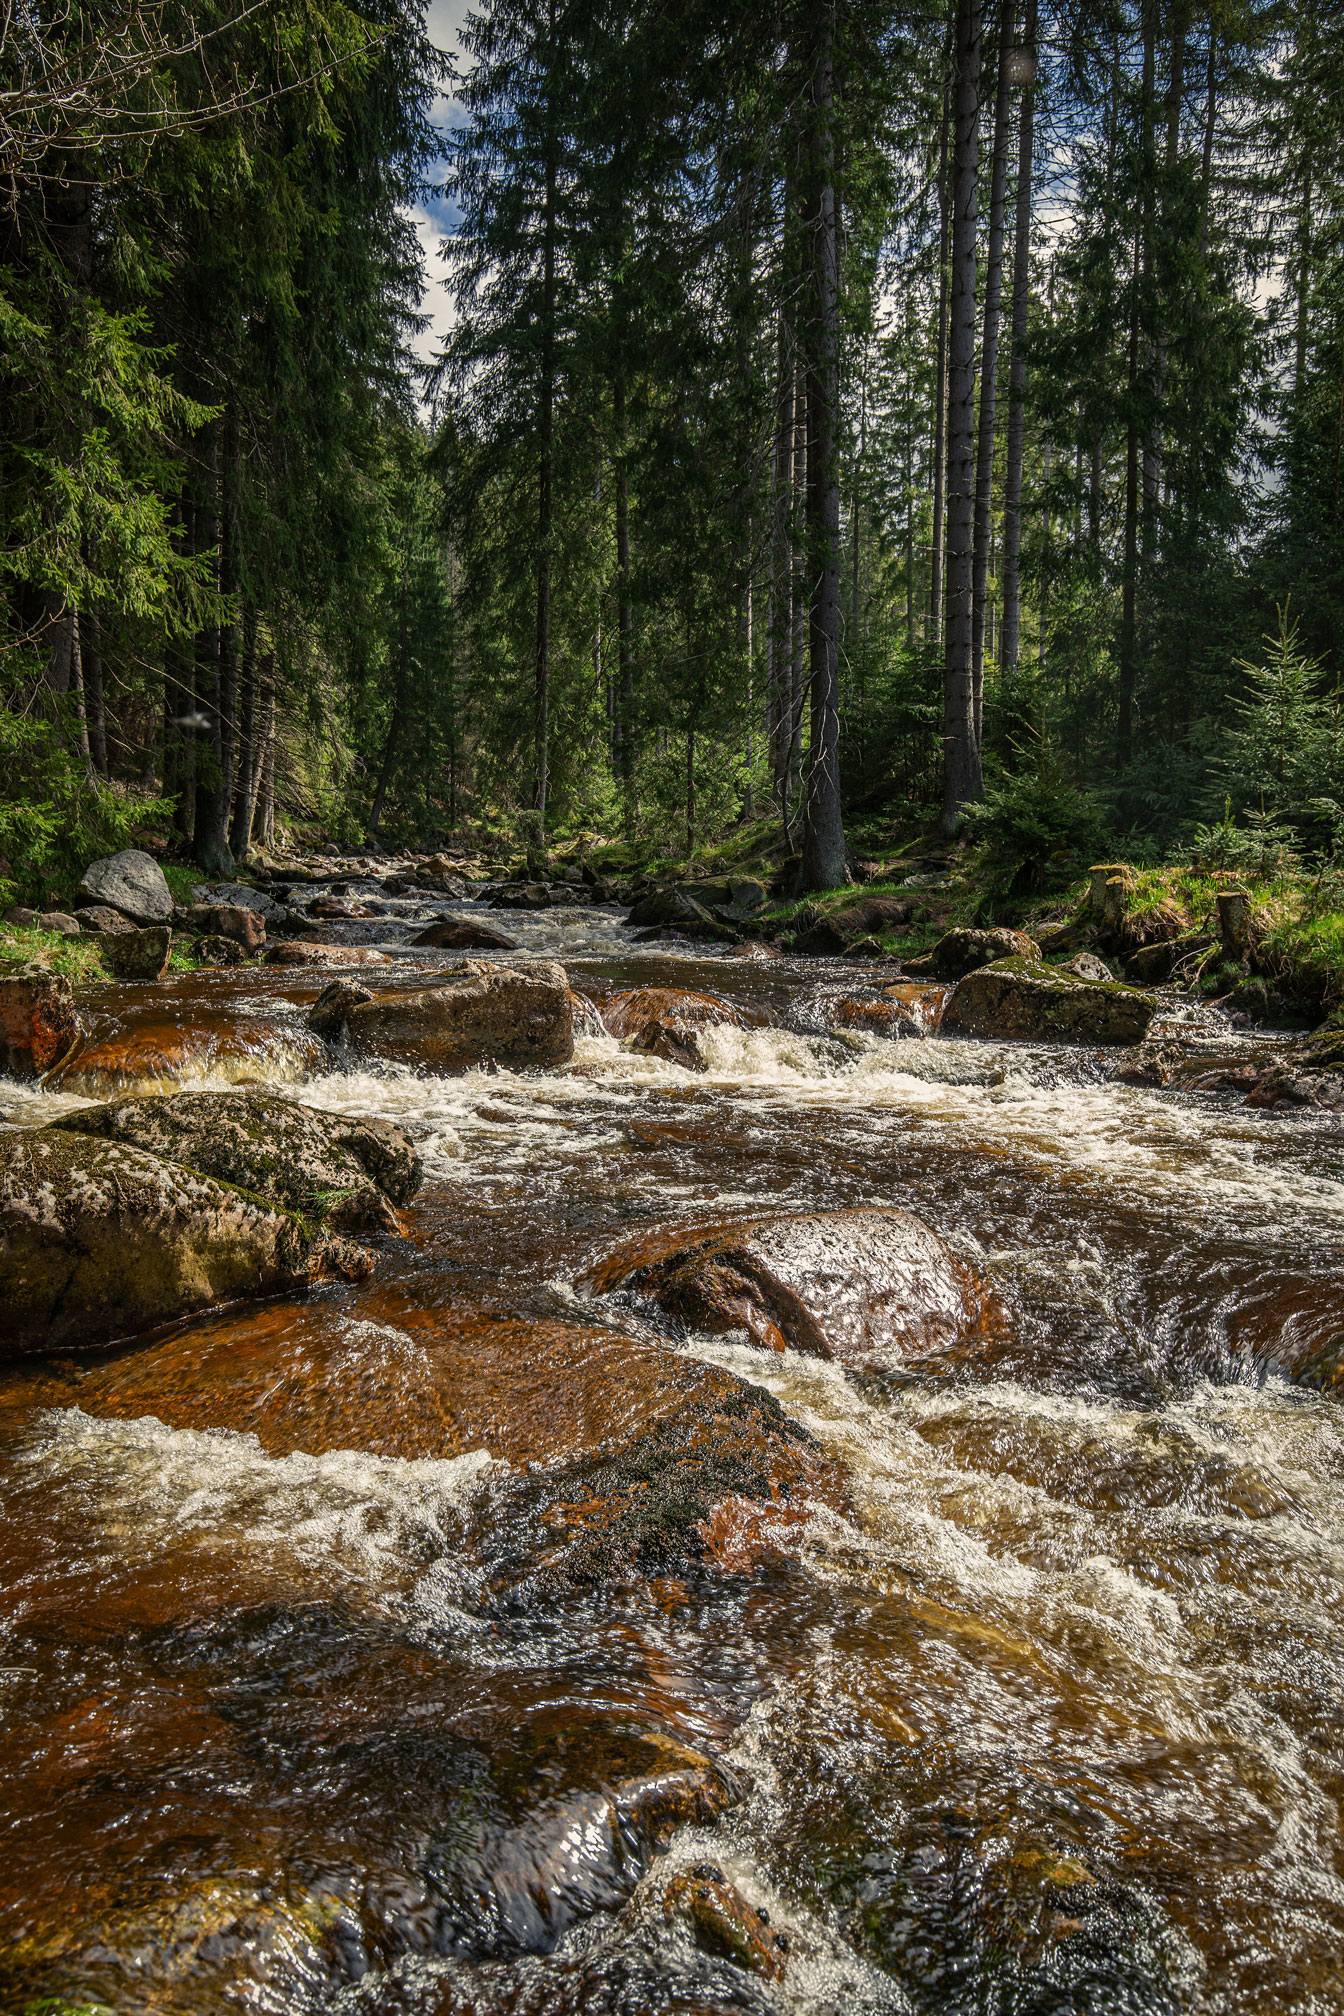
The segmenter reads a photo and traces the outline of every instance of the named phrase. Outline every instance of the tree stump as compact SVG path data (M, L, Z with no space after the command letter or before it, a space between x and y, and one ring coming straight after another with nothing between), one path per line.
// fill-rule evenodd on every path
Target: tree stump
M1230 958L1241 960L1247 956L1250 943L1250 923L1249 894L1243 889L1232 888L1219 891L1216 900L1220 938L1224 953Z

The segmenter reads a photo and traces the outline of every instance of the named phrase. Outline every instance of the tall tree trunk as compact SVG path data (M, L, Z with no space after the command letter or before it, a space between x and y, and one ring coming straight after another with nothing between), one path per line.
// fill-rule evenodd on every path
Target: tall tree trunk
M92 761L96 774L106 779L108 773L107 731L100 620L94 611L86 611L81 620L81 638L86 702Z
M806 545L812 584L809 630L810 743L800 882L805 890L820 891L840 886L847 879L839 778L839 651L841 532L839 452L839 201L835 165L835 36L837 0L826 0L820 8L813 68L810 132L809 277L807 380L808 445Z
M256 781L257 617L255 607L249 601L245 614L241 694L237 746L236 773L230 833L230 848L238 864L244 860L250 843Z
M1305 387L1311 280L1312 234L1312 169L1309 155L1304 167L1298 215L1297 288L1294 372L1294 390L1300 399Z
M196 754L195 801L193 848L196 863L211 877L230 873L232 864L225 859L224 825L227 801L224 794L221 707L221 629L215 622L197 636L196 663L198 707L207 725L194 730ZM214 589L223 594L221 523L218 488L219 448L217 426L212 423L204 439L200 498L196 515L197 551L211 554Z
M938 179L939 233L939 275L936 344L935 421L933 446L930 596L930 636L936 641L941 637L943 620L946 458L947 442L947 359L951 210L948 171L948 159L952 88L952 43L950 32L945 64Z
M400 586L400 609L393 707L367 826L368 837L375 838L377 834L387 793L400 747L405 718L408 688L409 637L408 630L408 582L406 566L403 562Z
M1015 218L1009 402L1004 499L1003 616L1000 667L1000 679L1005 691L1014 683L1020 655L1021 519L1025 434L1026 341L1030 278L1037 8L1037 0L1026 0L1023 34L1020 50L1021 94L1019 113L1017 186Z
M771 491L771 576L767 647L767 718L772 791L778 809L786 810L788 756L791 732L792 609L791 578L793 559L790 525L792 502L794 376L791 333L783 305L779 314L773 468ZM786 197L786 222L791 199Z
M552 489L556 350L558 126L556 95L556 0L548 0L546 177L543 222L543 288L541 342L541 380L539 393L538 530L534 727L535 775L532 803L541 816L543 848L548 790L550 641L553 557L552 548L553 522Z
M694 851L696 831L695 772L695 729L688 721L686 733L685 814L686 851L688 860Z
M792 848L791 807L797 792L802 756L802 718L806 692L805 667L810 601L807 555L804 540L806 508L807 431L806 380L802 354L805 338L795 363L792 391L792 427L790 509L791 538L790 559L791 654L788 683L788 727L782 801L782 816L786 843Z
M995 105L992 145L989 230L986 254L980 374L980 394L975 486L972 645L973 712L977 746L983 742L983 686L990 561L998 354L1006 209L1007 161L1011 128L1012 47L1015 21L1015 0L1000 0L995 67Z
M618 720L620 747L623 824L626 838L633 839L638 815L637 790L637 758L633 650L633 621L625 390L622 372L618 370L612 392L616 437L616 519L618 631Z
M251 782L252 816L249 839L270 847L274 836L274 785L277 705L275 652L271 650L266 653L259 670L260 703L257 730L254 741L253 769Z
M1127 401L1125 513L1116 756L1117 768L1122 772L1132 759L1137 662L1137 611L1140 553L1147 550L1148 478L1145 432L1141 425L1142 348L1151 273L1151 226L1153 163L1153 91L1155 72L1155 0L1143 0L1142 20L1141 149L1140 186L1135 210L1131 281Z
M91 782L94 774L89 735L83 664L82 625L79 609L72 605L69 615L70 639L71 689L75 700L77 733L80 756L87 776Z
M961 829L964 807L984 796L981 763L974 718L972 619L975 425L976 247L977 240L981 46L981 0L955 0L954 107L951 189L952 216L948 354L948 484L944 690L944 792L940 831L950 839Z
M1216 24L1211 18L1208 33L1206 100L1206 110L1201 169L1201 224L1200 247L1202 257L1207 254L1211 204L1213 159L1217 112L1217 41Z

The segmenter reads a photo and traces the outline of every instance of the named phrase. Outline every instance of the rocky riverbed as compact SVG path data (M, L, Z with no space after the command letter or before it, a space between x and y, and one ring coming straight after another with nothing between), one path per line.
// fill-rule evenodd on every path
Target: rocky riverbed
M614 900L506 906L350 868L280 889L248 964L74 988L41 1072L0 1082L11 1266L33 1292L22 1339L12 1285L0 1391L1 2007L129 2012L816 2012L1332 2012L1344 2004L1338 1781L1344 1768L1344 1431L1336 1394L1344 1345L1344 1160L1327 1045L1308 1072L1304 1054L1180 999L1038 964L1035 946L952 947L926 976L841 957L746 956L717 905L717 933L641 944ZM448 913L512 943L411 945ZM375 915L315 918L316 891ZM320 954L291 966L255 954L279 943ZM1045 987L1055 1026L1019 1033Z

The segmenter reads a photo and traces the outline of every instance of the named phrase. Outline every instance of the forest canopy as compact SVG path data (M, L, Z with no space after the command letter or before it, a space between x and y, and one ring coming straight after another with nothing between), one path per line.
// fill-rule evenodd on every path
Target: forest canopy
M522 816L682 851L747 819L776 818L808 889L845 879L848 835L879 822L1004 839L1035 871L1117 837L1138 857L1208 828L1272 828L1328 852L1344 827L1344 18L1330 0L909 0L737 6L498 0L469 14L453 69L414 0L97 5L9 6L0 51L0 750L0 882L22 894L135 834L157 833L214 874L291 828L371 841L514 829ZM449 334L427 370L413 344L445 286ZM416 225L447 220L426 266Z

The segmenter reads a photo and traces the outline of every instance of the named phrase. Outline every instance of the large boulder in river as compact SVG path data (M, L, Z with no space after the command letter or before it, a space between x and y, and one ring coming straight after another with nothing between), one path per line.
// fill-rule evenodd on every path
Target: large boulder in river
M700 1046L700 1032L714 1026L744 1026L742 1016L730 1003L706 994L671 988L642 988L617 994L604 1003L600 1011L605 1030L638 1053L654 1055L688 1069L702 1071L707 1067Z
M82 933L105 935L122 935L136 931L137 927L129 918L105 905L89 904L80 908L77 919Z
M407 1203L421 1184L421 1159L404 1132L388 1121L321 1112L262 1089L182 1092L174 1096L128 1096L74 1113L54 1123L58 1130L124 1142L247 1190L273 1203L346 1231L399 1229L389 1206Z
M982 967L963 978L954 989L943 1012L942 1030L982 1037L1004 1037L1043 1041L1066 1041L1130 1046L1142 1042L1159 1004L1152 997L1126 985L1088 980L1025 957L1012 957Z
M604 1291L622 1287L647 1296L690 1328L717 1333L744 1329L754 1343L778 1351L789 1348L863 1369L882 1370L957 1345L982 1325L992 1306L972 1271L922 1221L899 1209L871 1208L776 1216L661 1236L604 1264L591 1282Z
M51 1128L0 1131L0 1358L95 1347L180 1318L221 1302L291 1290L344 1265L345 1249L314 1235L298 1216L123 1142L94 1139Z
M955 981L970 973L993 963L1013 958L1040 960L1039 948L1027 934L1004 927L992 929L957 928L946 933L927 956L929 971L941 980Z
M75 1047L84 1027L75 1008L70 980L35 964L21 967L0 977L0 1071L18 1078L31 1079L44 1075Z
M108 906L141 926L170 924L173 914L173 898L162 869L150 855L140 850L126 849L113 856L96 861L87 868L79 886L79 894L93 904Z
M555 962L539 961L505 967L478 961L463 961L446 984L423 990L381 993L351 1004L344 1012L338 1033L356 1053L385 1059L435 1073L452 1073L492 1061L515 1068L552 1067L568 1062L573 1054L572 1001L564 969Z
M425 928L409 941L411 947L459 950L495 950L512 951L518 949L517 941L480 921L455 915L442 918Z
M369 946L347 946L290 940L271 943L265 955L267 965L302 966L388 965L392 963L389 955Z

